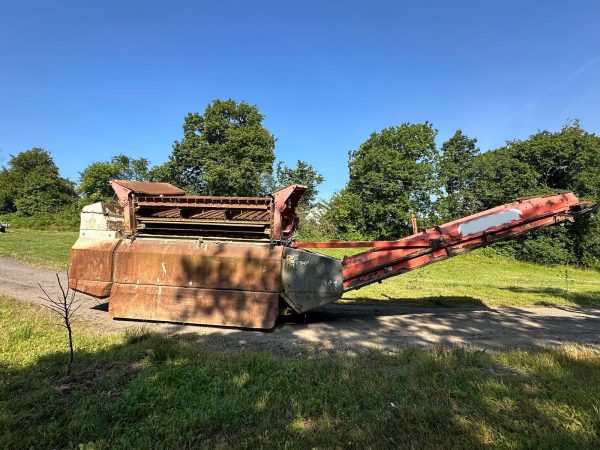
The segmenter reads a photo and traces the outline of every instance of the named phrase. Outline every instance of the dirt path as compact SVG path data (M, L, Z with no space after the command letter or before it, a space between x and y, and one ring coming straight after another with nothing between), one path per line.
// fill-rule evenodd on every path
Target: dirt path
M497 308L480 307L474 308L425 308L386 306L364 306L333 304L307 315L306 321L291 320L280 323L272 332L262 332L212 327L118 321L109 318L105 305L90 297L81 296L83 306L78 312L80 322L96 331L109 333L142 326L149 331L190 336L207 345L248 348L287 353L303 353L305 343L321 351L357 352L368 349L390 351L405 346L466 345L478 348L495 349L523 346L545 346L569 343L600 344L600 308L547 307ZM45 268L33 267L11 259L0 257L0 294L40 304L38 282L53 292L57 291L55 271Z

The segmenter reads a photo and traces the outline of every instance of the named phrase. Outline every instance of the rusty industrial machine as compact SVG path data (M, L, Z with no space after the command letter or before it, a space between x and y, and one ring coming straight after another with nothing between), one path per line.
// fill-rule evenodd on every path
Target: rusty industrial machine
M303 313L339 299L344 293L495 242L511 238L536 228L572 221L577 216L590 212L594 208L571 193L526 198L425 230L395 241L343 242L294 242L294 233L298 226L296 207L306 187L293 184L264 198L240 197L192 196L171 184L116 180L111 182L119 204L96 203L83 208L80 235L72 250L68 284L75 290L99 298L108 298L110 315L115 318L268 329L274 326L279 315L288 312ZM311 247L371 248L342 260L305 250Z

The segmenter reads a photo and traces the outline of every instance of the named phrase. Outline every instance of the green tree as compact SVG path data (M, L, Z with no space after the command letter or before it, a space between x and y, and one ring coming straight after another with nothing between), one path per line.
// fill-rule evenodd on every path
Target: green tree
M584 131L576 121L567 124L558 132L541 131L524 140L509 141L504 147L481 155L475 159L472 184L474 193L484 208L512 201L520 197L558 192L573 191L582 198L587 198L596 202L600 201L600 137ZM596 244L600 229L600 219L588 218L561 229L543 229L499 246L504 251L508 251L520 258L533 261L562 262L575 262L588 265L597 265L600 260L600 248Z
M335 232L324 237L331 239L362 240L372 236L368 229L366 222L367 215L365 213L363 199L357 194L349 190L347 186L334 194L329 202L326 212L320 221L326 224L333 225L327 228L335 228Z
M562 191L574 191L581 196L600 199L600 137L584 131L576 121L566 125L558 132L541 131L524 140L509 141L506 146L491 152L487 152L478 157L475 162L474 181L486 207L488 202L502 202L511 201L520 196Z
M577 261L584 266L593 267L600 271L600 211L594 215L581 218L574 223L572 227L572 234L575 238L573 242L574 246L573 251Z
M436 202L437 211L442 221L452 220L473 213L477 206L476 200L473 196L470 187L474 161L480 150L476 147L477 140L469 138L459 128L450 139L443 143L437 165L437 172L442 191Z
M63 208L74 203L77 197L72 182L61 177L58 169L49 152L41 148L34 148L10 157L7 167L0 172L0 206L5 213L16 212L23 216L31 216L42 213L54 213Z
M331 211L334 220L343 229L353 230L366 238L381 239L397 238L411 233L410 220L411 214L417 214L422 220L428 220L432 212L432 196L438 191L434 168L434 162L437 156L435 137L437 132L429 122L419 124L406 123L374 133L357 150L349 152L349 181L345 189L333 199Z
M15 200L17 193L17 181L13 173L8 168L2 168L0 171L0 213L11 213L16 211Z
M508 144L510 149L516 158L532 167L537 172L537 184L541 187L554 191L573 190L582 196L599 199L600 193L600 141L599 137L582 129L578 121L566 125L558 132L541 131L522 141L513 141Z
M172 152L167 162L153 170L151 175L154 180L171 182L191 193L208 195L247 196L261 195L265 174L270 175L274 161L274 151L275 139L262 124L264 118L256 106L244 102L238 103L230 99L225 101L215 100L205 109L204 113L189 113L185 118L183 129L183 139L174 143Z
M311 206L317 198L318 192L317 187L324 181L324 177L317 172L312 165L304 161L298 160L295 168L289 167L280 162L277 164L276 173L276 188L279 189L292 184L299 184L307 186L307 190L302 197L299 204L305 207Z
M532 166L518 158L510 147L501 147L503 148L486 152L477 157L473 162L473 168L470 182L477 209L482 210L515 200L520 197L545 193L549 191L538 184L538 175Z
M113 157L110 161L98 162L92 163L80 173L80 180L78 186L79 193L83 195L86 202L109 201L114 199L114 193L109 183L109 180L116 179L123 179L145 181L149 179L149 161L145 158L134 158L120 154Z

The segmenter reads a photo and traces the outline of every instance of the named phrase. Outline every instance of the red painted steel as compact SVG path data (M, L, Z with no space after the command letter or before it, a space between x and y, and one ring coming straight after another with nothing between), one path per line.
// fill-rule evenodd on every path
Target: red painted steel
M345 258L342 271L345 291L356 289L361 287L488 244L513 237L535 228L572 220L571 213L588 205L585 201L581 203L573 193L563 194L525 199L462 218L396 241L373 242L370 250Z
M301 185L291 185L275 192L270 197L232 197L184 195L183 191L167 183L136 182L125 180L112 180L111 184L123 209L125 235L138 235L230 237L237 239L269 240L273 242L289 242L298 226L298 218L295 211L299 200L307 188Z
M296 242L292 244L292 247L299 248L361 248L374 247L379 241L339 241L334 240L330 241L308 242ZM389 242L395 242L394 240Z
M298 216L296 215L295 210L301 197L308 187L302 185L294 184L277 191L272 194L274 201L273 225L272 240L281 241L291 241L294 231L297 229L299 222Z
M386 247L398 245L398 240L390 241L343 241L331 240L333 241L295 242L290 246L297 248L357 248L380 247Z

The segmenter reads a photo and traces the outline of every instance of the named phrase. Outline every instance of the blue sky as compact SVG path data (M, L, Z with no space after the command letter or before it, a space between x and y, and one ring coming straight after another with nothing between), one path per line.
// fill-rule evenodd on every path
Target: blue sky
M482 150L498 147L508 139L524 138L540 129L558 130L568 119L578 118L585 129L600 134L600 3L596 1L441 1L437 2L363 1L274 1L66 2L12 2L0 0L0 161L6 162L8 155L39 145L52 153L63 175L77 181L79 172L92 161L105 160L118 153L147 157L154 163L165 162L174 140L180 138L183 118L188 111L201 111L214 98L232 98L256 104L266 117L265 125L277 137L276 158L292 165L297 158L310 162L327 178L321 193L326 196L343 186L347 178L347 154L375 131L404 122L431 121L438 130L440 143L459 128L478 140Z

